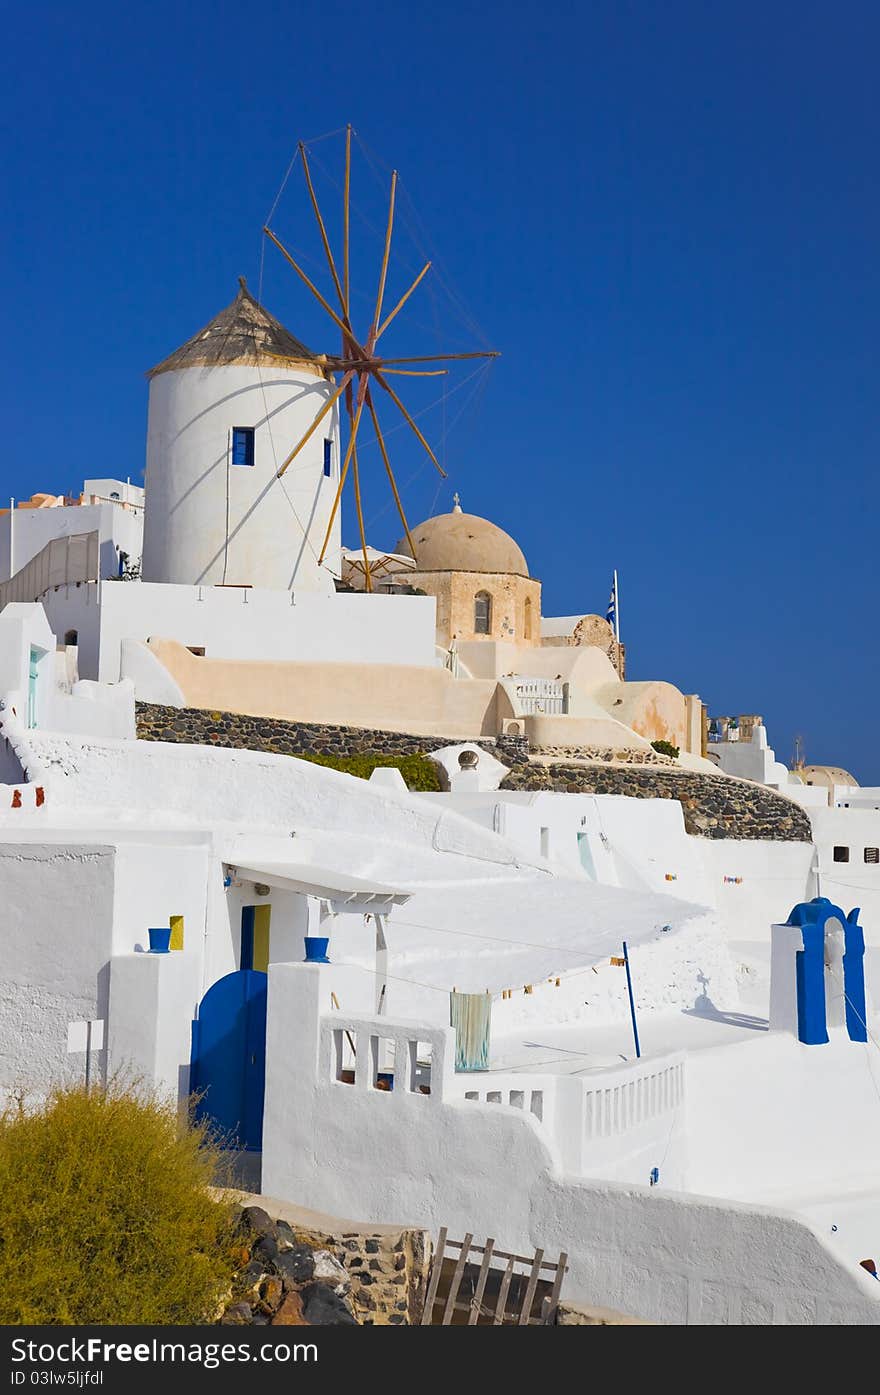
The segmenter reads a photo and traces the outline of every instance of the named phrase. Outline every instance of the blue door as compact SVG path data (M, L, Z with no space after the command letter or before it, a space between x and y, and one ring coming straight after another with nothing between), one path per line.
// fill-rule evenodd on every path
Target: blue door
M257 1151L261 1150L265 1079L267 974L247 969L234 972L217 981L207 992L200 1005L198 1019L193 1024L193 1043L191 1067L191 1091L199 1096L195 1111L197 1119L209 1122L222 1136L228 1147Z

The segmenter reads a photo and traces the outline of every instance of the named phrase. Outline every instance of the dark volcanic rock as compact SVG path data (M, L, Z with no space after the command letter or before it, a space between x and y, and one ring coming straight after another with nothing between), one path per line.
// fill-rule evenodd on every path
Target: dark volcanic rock
M286 1290L312 1280L315 1270L314 1252L308 1245L298 1244L289 1250L279 1253L274 1263L274 1269L282 1278Z
M327 1284L314 1283L305 1287L301 1291L304 1307L304 1314L308 1325L356 1325L356 1320L344 1298L336 1294Z

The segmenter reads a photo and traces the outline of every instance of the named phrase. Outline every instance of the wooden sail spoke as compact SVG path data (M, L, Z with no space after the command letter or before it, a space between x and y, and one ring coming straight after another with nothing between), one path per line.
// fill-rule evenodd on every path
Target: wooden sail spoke
M306 150L304 145L301 141L298 146L309 195L319 230L325 254L340 303L343 315L348 324L348 307L347 300L340 282L325 226L315 192L310 172Z
M368 382L367 375L360 375L357 404L353 420L350 427L350 437L338 485L321 550L318 559L319 565L323 563L350 464L355 445Z
M376 336L377 340L392 321L412 294L433 264L429 261L425 265L411 285L379 327Z
M372 580L365 531L360 483L357 449L355 444L352 451L353 480L357 517L363 557L365 582L365 592L372 593Z
M344 298L346 319L350 321L350 197L351 147L351 139L352 129L349 123L346 128L345 165L343 202L343 266Z
M451 362L497 358L495 350L381 358L375 348L380 337L400 314L433 265L428 260L388 314L383 316L395 219L398 172L391 173L388 209L374 312L365 341L361 344L352 328L351 297L351 180L352 126L348 124L345 133L345 160L342 196L342 263L337 263L317 195L307 151L303 141L298 146L308 194L340 310L336 311L296 259L267 225L263 230L343 335L340 355L323 354L316 365L333 384L328 399L275 473L281 477L343 395L348 422L348 440L318 561L324 563L348 474L351 469L367 592L374 588L364 521L361 468L357 442L364 406L368 408L391 490L410 550L415 556L415 547L374 402L373 381L387 393L443 479L447 475L417 423L389 381L391 377L447 377ZM337 387L329 375L343 375Z
M438 370L411 370L399 368L383 368L383 372L390 375L427 377L432 376L448 376L449 370L442 369Z
M390 190L389 208L383 256L381 267L375 314L373 319L372 336L370 347L372 349L378 336L378 326L382 310L389 258L393 226L397 179L397 171L392 171Z
M383 435L381 431L377 413L374 405L370 388L367 388L367 403L386 472L411 553L415 560L416 555L415 546L404 510L395 477L389 459Z
M494 359L501 356L498 351L481 351L473 352L416 356L393 358L381 358L376 365L381 368L387 365L392 365L416 363L429 363L445 361L468 360L483 358L488 359Z
M280 478L323 420L332 409L335 404L354 378L354 372L349 372L344 378L341 384L318 413L305 433L276 472L276 476Z
M433 451L419 428L394 390L377 370L373 375L378 383L385 390L395 403L419 441L423 446L442 478L447 478L447 473L439 463Z
M359 356L367 360L372 356L358 343L350 329L332 308L321 293L278 238L268 227L264 227L263 231L278 248L304 283L342 331L344 335L348 337Z

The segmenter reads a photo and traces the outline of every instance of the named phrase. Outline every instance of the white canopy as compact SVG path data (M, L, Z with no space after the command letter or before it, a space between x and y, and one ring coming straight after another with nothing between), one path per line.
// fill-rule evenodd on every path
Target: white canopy
M333 870L321 868L311 863L305 864L248 860L246 864L234 864L235 875L240 879L319 898L328 901L335 912L369 911L375 914L388 914L394 906L405 904L412 893L401 888L378 885L371 881Z

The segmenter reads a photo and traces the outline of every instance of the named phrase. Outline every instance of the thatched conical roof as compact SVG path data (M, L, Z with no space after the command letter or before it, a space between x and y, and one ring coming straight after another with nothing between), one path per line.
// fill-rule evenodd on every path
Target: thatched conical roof
M286 366L294 365L309 369L319 375L326 375L327 369L323 356L316 355L274 318L248 291L244 277L239 277L239 293L233 302L219 313L214 319L179 348L148 372L149 379L164 372L193 367L227 366L236 364Z

